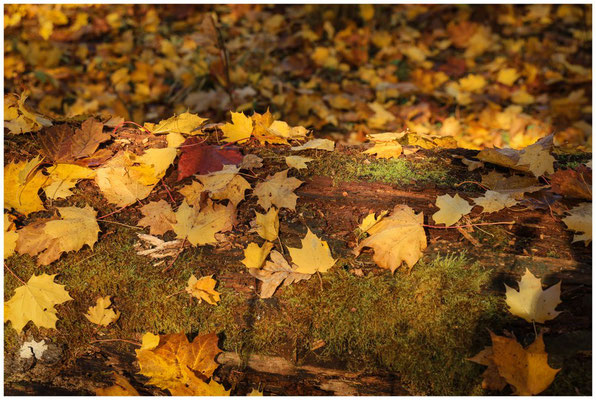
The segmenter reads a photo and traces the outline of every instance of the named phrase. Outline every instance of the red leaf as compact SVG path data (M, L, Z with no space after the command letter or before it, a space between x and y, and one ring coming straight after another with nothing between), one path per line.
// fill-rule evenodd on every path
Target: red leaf
M195 137L191 137L180 146L181 150L181 154L178 163L178 181L198 173L202 175L222 170L224 164L232 164L237 165L241 162L243 157L236 147L226 146L227 147L206 144Z

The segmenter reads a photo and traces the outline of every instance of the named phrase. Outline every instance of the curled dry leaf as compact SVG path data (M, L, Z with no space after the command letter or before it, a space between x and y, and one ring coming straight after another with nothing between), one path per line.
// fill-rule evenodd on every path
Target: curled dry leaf
M410 207L403 205L396 205L390 216L387 216L368 229L370 236L362 241L353 251L357 257L364 247L368 247L373 248L374 252L373 258L375 262L379 267L391 270L392 273L405 262L409 271L417 263L427 245L426 236L422 226L423 222L423 213L416 214Z
M259 296L262 298L268 298L272 297L276 290L283 282L283 286L287 286L295 282L309 279L313 274L297 273L298 267L296 266L290 266L281 253L275 250L273 250L270 257L271 261L267 261L263 269L250 268L248 271L254 277L262 282L261 290Z

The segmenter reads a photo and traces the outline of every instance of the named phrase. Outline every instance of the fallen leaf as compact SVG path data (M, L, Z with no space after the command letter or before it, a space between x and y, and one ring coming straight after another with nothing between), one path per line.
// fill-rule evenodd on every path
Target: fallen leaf
M511 193L502 193L495 191L487 190L483 197L472 199L476 205L483 207L483 213L493 213L505 208L511 207L519 202L512 197Z
M96 218L96 211L88 205L83 208L73 207L57 207L62 219L41 220L33 224L27 225L18 231L19 235L16 247L16 251L21 254L38 255L37 262L41 265L47 265L59 258L63 252L76 251L80 250L84 245L88 245L91 249L98 238L99 227Z
M488 367L482 375L483 379L482 384L482 389L499 391L503 390L507 384L507 381L500 375L496 364L493 359L494 354L493 353L492 347L487 347L475 356L466 360L468 360Z
M555 310L556 306L561 303L560 296L560 290L561 282L543 291L540 279L536 278L527 268L519 283L519 291L516 290L506 285L506 303L511 313L526 320L531 323L534 322L543 323L548 320L554 319L560 312Z
M332 257L329 247L326 241L323 241L314 234L307 227L307 235L301 240L302 248L292 248L288 247L288 250L292 259L292 263L297 265L298 267L294 272L305 274L313 274L317 272L325 273L338 261Z
M537 177L544 175L546 173L550 174L554 173L554 165L555 159L546 148L545 150L540 143L536 143L525 148L521 153L516 166L528 166L528 169Z
M452 197L447 194L437 197L436 205L440 210L433 215L433 220L438 224L443 223L447 226L450 226L457 222L461 217L467 214L472 210L473 206L470 205L467 200L463 199L457 194Z
M291 168L295 168L298 170L302 169L306 169L307 167L306 163L309 162L313 161L313 159L307 157L297 156L286 156L285 159L287 165Z
M45 352L48 348L44 339L38 342L34 340L30 341L24 342L19 350L19 354L21 358L27 359L33 357L37 360L41 360Z
M166 147L168 148L154 148L148 149L140 156L136 156L132 157L132 161L141 165L141 168L145 168L145 166L150 166L153 168L153 172L152 176L147 177L140 182L146 185L152 185L157 183L165 174L167 170L173 162L176 156L177 152L176 148Z
M302 184L303 182L296 178L292 177L288 178L287 176L289 169L277 173L273 176L269 176L265 181L256 185L253 192L259 198L258 203L260 205L267 211L273 204L279 209L284 207L295 211L295 207L298 196L294 194L294 190Z
M268 256L270 251L273 247L273 243L269 242L265 242L261 247L256 243L249 243L244 251L245 258L241 261L247 268L260 268L263 264Z
M248 154L243 157L241 164L239 165L239 169L247 169L251 170L257 168L261 168L263 165L262 161L263 161L261 158L254 154Z
M111 304L110 296L106 296L97 298L95 306L90 306L86 315L85 313L85 317L91 322L98 325L107 326L111 323L116 321L120 317L120 312L113 309L109 308Z
M96 396L140 396L137 390L132 387L126 378L113 371L114 385L104 388L99 388L95 390Z
M197 173L203 175L222 170L224 165L230 164L237 165L242 162L243 156L236 148L229 146L223 147L221 146L209 145L199 141L196 137L188 138L180 147L181 149L178 165L178 173L177 182L187 177Z
M307 142L300 146L291 147L291 151L298 151L310 149L317 149L329 151L333 151L336 143L328 139L314 139Z
M204 191L204 186L200 182L192 180L192 183L181 188L178 192L183 195L185 199L188 204L194 206L198 206L200 202L201 195Z
M560 369L552 369L548 364L548 355L545 351L545 347L541 332L534 342L525 349L515 339L496 335L490 332L491 336L493 353L493 359L498 369L500 375L511 385L515 388L514 394L522 396L535 395L544 391L553 381Z
M359 230L363 233L366 232L380 221L388 214L388 210L385 210L380 213L378 217L374 216L377 214L374 212L370 213L363 219L362 223L358 226Z
M226 123L221 129L224 135L223 142L233 142L242 143L246 141L251 137L253 130L253 120L241 112L231 112L232 123Z
M160 200L157 202L150 202L142 207L140 210L144 216L138 223L138 226L150 227L150 234L155 235L161 235L168 231L173 230L173 226L176 222L176 217L169 203L164 200Z
M525 193L530 193L538 191L546 187L544 186L539 186L535 177L515 175L507 177L495 171L491 171L488 175L482 175L482 185L485 186L494 191L505 194L509 194L517 200L521 200Z
M378 129L383 129L387 123L392 121L396 119L395 115L388 111L380 104L376 102L368 103L368 107L374 112L374 115L368 119L368 123L371 128Z
M512 86L513 84L520 76L515 68L506 68L500 70L497 77L497 82L501 83L507 86Z
M592 184L592 174L590 169L582 165L576 170L570 169L560 170L549 176L549 179L553 192L560 194L568 198L577 198L592 201Z
M18 212L27 215L33 212L45 210L43 203L37 194L39 190L47 181L47 177L43 175L41 171L35 167L40 164L40 159L37 157L28 162L8 163L4 166L4 207L8 209L12 208Z
M573 242L580 241L584 241L586 246L591 242L592 236L592 203L581 203L569 211L567 211L570 215L562 219L569 229L581 233L574 235Z
M415 214L413 210L409 207L404 205L396 205L391 215L385 217L367 230L370 236L362 241L353 251L357 257L364 247L368 247L373 248L374 254L373 259L378 266L385 269L389 269L392 273L405 262L409 271L417 263L427 245L426 236L422 226L423 222L423 213Z
M246 396L263 396L263 391L258 389L253 388Z
M272 250L270 257L271 261L267 261L263 269L250 268L248 271L251 275L262 282L261 289L259 296L262 298L268 298L272 297L276 290L283 282L283 286L287 286L295 282L308 279L313 275L311 274L297 273L298 267L294 265L292 268L285 259L282 254L275 250Z
M376 154L376 158L398 158L402 153L402 148L401 144L396 141L394 142L383 142L375 143L374 147L373 147L363 152L366 154Z
M154 337L147 341L147 347L142 347L136 351L141 374L150 378L148 383L163 389L178 389L179 384L184 384L197 377L204 379L210 378L218 365L215 360L216 356L222 351L218 347L218 337L213 333L196 336L192 343L189 343L184 333L161 335L156 346ZM142 342L145 346L145 336Z
M235 208L231 203L226 206L213 203L208 203L204 208L191 207L184 201L176 212L176 224L172 227L178 238L183 240L186 239L193 245L198 245L213 244L218 243L214 235L219 232L223 232L231 229L235 221Z
M96 172L88 168L72 164L58 164L48 169L49 177L47 177L47 182L43 189L47 198L54 199L65 198L74 194L69 190L75 187L79 180L84 179L94 179Z
M208 382L206 382L196 376L192 371L188 371L185 375L189 377L185 383L179 382L168 389L173 396L230 396L230 390L225 390L224 386L212 379ZM188 366L183 368L188 370Z
M75 160L87 157L92 157L101 143L106 141L111 138L110 134L103 132L103 124L93 118L89 118L81 124L81 128L74 130L67 124L54 126L47 129L40 135L41 153L50 160L55 163L74 163Z
M18 234L16 230L15 224L14 224L9 216L6 212L4 215L4 259L8 258L14 254L18 238Z
M20 334L24 326L31 320L37 327L50 328L55 329L55 324L58 319L56 315L55 305L61 304L72 299L62 285L57 284L53 281L56 274L48 275L44 273L38 276L34 275L29 279L27 283L16 289L13 297L4 303L4 322L11 321L13 328Z
M188 284L185 290L192 296L199 299L199 303L203 300L210 304L215 305L220 301L220 293L214 290L217 283L211 276L205 276L197 279L194 274L189 277Z
M203 132L197 130L207 119L199 117L198 115L187 112L177 115L165 120L162 120L151 129L150 129L153 134L175 133L193 135L201 134Z
M200 175L197 177L203 185L203 191L210 193L210 197L215 200L221 200L228 199L235 206L245 198L245 191L251 188L251 185L243 177L238 174L238 169L231 165L225 165L222 170L206 175Z
M279 226L279 222L278 211L275 207L271 207L266 214L262 214L255 211L256 216L255 223L255 228L260 237L268 241L274 241L278 236Z

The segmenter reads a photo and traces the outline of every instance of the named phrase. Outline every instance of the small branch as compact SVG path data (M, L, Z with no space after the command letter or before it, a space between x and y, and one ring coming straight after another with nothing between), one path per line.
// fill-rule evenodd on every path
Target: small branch
M131 344L138 346L139 346L143 345L141 343L128 340L124 339L98 339L100 340L95 340L90 342L90 343L107 342L111 342L116 341L123 342Z
M4 263L4 267L18 280L25 285L27 284L17 275L8 267L6 263Z
M185 292L186 290L184 289L180 291L169 295L165 297L167 298L165 299L167 299L174 296L178 295Z
M119 129L126 124L132 124L136 126L144 131L148 134L151 134L151 132L144 127L132 121L123 121L115 127L112 133L112 135L114 135L115 136L118 129Z
M480 247L481 245L480 243L467 232L461 227L459 226L458 225L457 229L464 237L465 238L476 247Z
M110 223L126 227L133 229L142 230L145 228L134 226L118 222L114 221L104 220L102 220L98 222L106 223Z
M121 211L127 207L129 205L122 207L110 213L97 218L97 220L100 220L107 217L115 214Z
M424 224L422 225L423 227L439 229L457 229L467 227L485 226L488 225L510 225L515 224L515 221L510 221L508 222L501 222L485 223L471 224L465 225L451 226L447 226L443 227L443 226L428 225Z
M161 182L164 187L166 190L169 196L172 203L173 204L175 205L175 201L169 189L168 185L166 185L162 178Z
M464 181L454 186L458 187L464 184L468 183L475 184L486 190L490 190L489 188L485 186L478 182L474 181Z
M160 272L164 273L170 269L178 258L181 253L183 252L185 243L186 242L186 238L182 241L180 249L170 264Z

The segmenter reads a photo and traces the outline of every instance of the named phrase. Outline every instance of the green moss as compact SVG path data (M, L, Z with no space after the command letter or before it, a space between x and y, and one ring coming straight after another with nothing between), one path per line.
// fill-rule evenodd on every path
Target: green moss
M358 154L346 154L333 152L322 155L309 164L309 170L303 174L329 176L336 182L361 180L374 181L401 185L412 184L422 185L431 183L440 186L449 186L456 182L448 173L448 169L442 166L440 160L434 157L429 157L416 162L401 158L388 160L380 159L370 159Z

